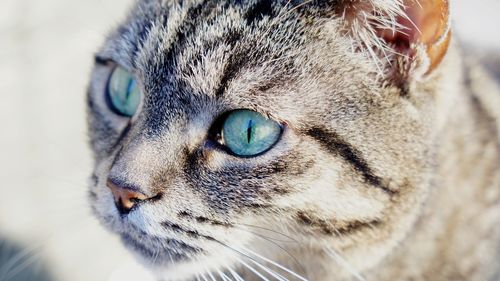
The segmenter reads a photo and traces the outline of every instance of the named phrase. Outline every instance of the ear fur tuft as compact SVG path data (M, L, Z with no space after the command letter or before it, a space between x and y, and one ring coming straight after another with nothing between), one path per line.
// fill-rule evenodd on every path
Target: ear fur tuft
M394 81L404 81L420 73L429 74L437 68L446 53L451 37L449 14L449 0L341 0L336 13L341 17L346 34L351 38L353 50L366 52L375 63L381 75ZM415 63L424 62L420 65L415 67ZM422 71L419 67L427 68Z

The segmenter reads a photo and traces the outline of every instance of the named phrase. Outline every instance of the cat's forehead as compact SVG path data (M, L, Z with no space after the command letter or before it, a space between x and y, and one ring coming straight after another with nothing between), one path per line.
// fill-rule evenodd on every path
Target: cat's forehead
M199 112L216 115L228 110L239 108L249 108L291 122L310 112L301 112L297 104L313 111L318 105L315 95L325 97L319 90L329 91L331 99L337 99L342 93L337 93L351 84L356 86L356 74L352 73L359 61L355 56L346 56L348 47L343 40L335 31L337 21L330 19L326 21L318 15L312 16L311 10L300 11L300 6L294 6L287 1L202 1L139 1L127 20L110 38L104 49L112 58L136 74L146 91L146 115L152 127L161 128L172 118L191 116Z
M121 59L123 63L132 66L138 63L140 53L149 51L148 56L152 54L158 59L176 60L180 57L177 51L174 58L171 49L181 49L193 52L197 52L201 48L208 50L213 49L222 44L231 45L241 40L251 41L258 40L261 46L265 46L265 36L271 33L291 36L285 29L290 29L291 23L287 17L286 12L287 8L276 1L265 1L266 6L252 1L148 1L144 0L137 2L136 6L132 9L128 17L110 37L105 47L104 52ZM170 57L165 59L164 55ZM185 51L183 54L188 55Z
M128 68L144 72L149 74L155 71L172 74L184 74L196 71L203 66L210 69L210 75L224 70L216 68L225 66L234 72L235 68L268 67L285 68L284 63L295 57L308 56L308 50L304 50L305 45L315 45L319 49L326 46L319 46L317 38L332 29L324 26L324 13L314 13L315 5L308 3L306 11L301 10L305 5L297 5L289 1L156 1L143 0L137 2L126 21L113 33L102 51ZM330 19L327 27L332 27L338 22ZM330 35L330 40L339 39ZM330 55L335 56L335 49Z

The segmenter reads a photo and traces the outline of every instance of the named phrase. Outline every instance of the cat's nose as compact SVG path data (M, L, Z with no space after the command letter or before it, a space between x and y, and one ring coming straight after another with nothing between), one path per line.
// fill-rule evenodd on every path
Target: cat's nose
M136 205L142 201L149 199L147 196L140 192L132 190L133 189L123 186L121 186L111 179L107 179L107 186L111 191L113 195L115 204L120 214L125 215L129 213L133 208Z

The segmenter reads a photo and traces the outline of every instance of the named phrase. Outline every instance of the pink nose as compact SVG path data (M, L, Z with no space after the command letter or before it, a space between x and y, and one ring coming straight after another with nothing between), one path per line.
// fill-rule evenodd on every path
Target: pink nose
M107 186L111 191L113 195L115 204L120 214L128 214L133 208L136 204L149 198L141 193L128 188L119 186L115 184L112 180L108 179Z

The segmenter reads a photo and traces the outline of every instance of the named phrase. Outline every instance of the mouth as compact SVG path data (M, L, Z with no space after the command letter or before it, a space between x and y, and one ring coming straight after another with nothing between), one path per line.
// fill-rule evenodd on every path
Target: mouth
M140 257L147 263L152 266L162 266L171 265L177 263L190 261L193 257L198 256L204 253L204 250L198 247L192 246L180 240L172 238L164 238L147 236L146 234L140 235L133 235L129 233L120 234L122 242L130 249L134 252L140 255Z
M196 244L211 243L217 242L216 238L200 233L195 230L189 229L169 221L163 221L160 226L170 234L163 236L151 235L131 224L126 223L125 230L120 231L119 234L124 245L139 255L140 259L153 266L162 266L176 264L184 262L188 262L199 259L202 256L207 255L207 251Z
M185 271L185 275L192 273L192 269L191 265L206 261L213 262L213 254L219 252L222 242L212 236L213 233L201 232L193 226L197 224L209 224L214 228L226 229L228 224L212 220L202 217L196 217L183 213L181 218L185 219L185 222L180 222L173 220L163 220L160 222L154 222L144 223L143 218L136 215L122 216L118 216L114 210L99 208L101 206L95 202L98 200L91 200L92 209L106 228L120 237L123 245L132 253L140 263L154 271L162 272L166 272L170 275L175 273L176 276ZM219 254L215 255L219 258Z

